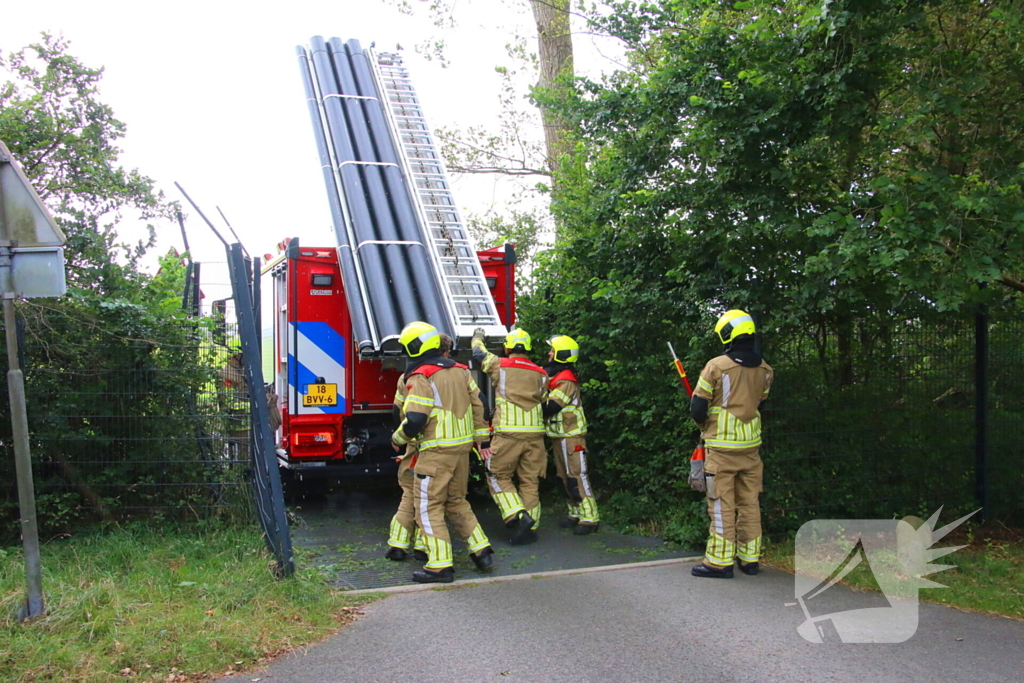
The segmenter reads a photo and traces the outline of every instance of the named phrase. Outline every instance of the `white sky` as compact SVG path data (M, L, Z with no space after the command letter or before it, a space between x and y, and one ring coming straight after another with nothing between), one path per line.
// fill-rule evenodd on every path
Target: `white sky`
M496 65L512 65L503 50L517 24L530 36L532 20L526 7L495 0L458 3L459 28L444 34L449 45L450 69L420 58L412 48L439 31L424 17L406 17L380 0L344 0L272 4L186 0L166 4L118 0L48 0L44 2L7 2L0 19L0 50L8 52L37 41L42 30L70 39L69 52L89 67L105 67L99 96L127 126L121 163L154 179L169 198L181 200L189 216L186 225L194 259L207 262L223 260L223 248L173 185L177 180L219 229L224 228L215 207L219 206L253 256L271 252L280 239L297 236L307 246L334 244L327 201L295 50L315 35L377 43L378 49L391 49L400 42L430 125L494 125L499 82L493 70ZM479 182L453 186L462 211L483 211L496 197L493 187ZM577 40L577 69L593 72L608 65L585 40ZM158 253L183 246L177 224L158 224ZM123 224L118 232L127 239L135 234L133 226Z

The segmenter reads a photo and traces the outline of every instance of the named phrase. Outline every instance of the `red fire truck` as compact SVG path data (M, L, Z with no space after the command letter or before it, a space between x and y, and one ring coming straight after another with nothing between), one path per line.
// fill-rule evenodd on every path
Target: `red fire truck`
M459 214L441 157L400 54L374 51L353 40L314 38L298 52L335 235L335 245L309 248L292 239L283 244L283 253L262 270L273 277L274 381L283 420L278 435L278 461L289 474L343 476L383 474L394 469L390 437L393 430L392 405L398 377L408 362L398 338L405 324L419 320L433 325L456 340L454 357L468 360L470 339L475 328L483 328L488 344L497 347L514 318L514 251L510 246L478 252Z
M297 239L291 239L282 253L262 270L272 278L274 363L272 379L282 414L282 423L276 434L278 460L286 481L311 477L335 480L352 477L393 473L396 467L389 437L394 429L392 406L398 377L404 370L406 358L398 352L363 357L353 343L349 301L342 281L335 247L303 247ZM511 327L515 315L514 282L515 253L511 245L477 252L477 257L502 324ZM453 356L468 363L469 350L464 337Z

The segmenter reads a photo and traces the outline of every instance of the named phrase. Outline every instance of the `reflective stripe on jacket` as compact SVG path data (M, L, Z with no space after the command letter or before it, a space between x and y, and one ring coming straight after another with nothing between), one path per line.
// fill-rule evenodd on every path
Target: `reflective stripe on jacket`
M546 427L546 434L553 438L563 438L587 435L587 423L582 404L578 380L573 371L566 368L551 378L548 384L549 390L549 400L553 400L562 406L562 410L547 420Z
M516 354L510 357L501 359L492 354L488 354L484 361L483 366L491 379L495 389L495 409L492 423L493 433L525 435L541 437L545 431L542 405L546 395L546 374L544 370L524 356Z
M471 445L475 440L486 441L490 433L483 419L483 405L479 398L479 390L467 368L458 364L451 367L439 367L435 365L423 365L407 375L406 396L403 407L405 413L413 412L428 413L427 423L417 441L419 452L437 448L454 448Z

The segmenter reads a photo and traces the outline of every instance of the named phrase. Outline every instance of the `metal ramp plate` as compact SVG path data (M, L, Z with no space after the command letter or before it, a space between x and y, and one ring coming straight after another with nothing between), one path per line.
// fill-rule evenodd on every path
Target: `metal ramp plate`
M410 556L405 562L393 562L384 558L389 523L398 505L401 492L394 486L389 488L354 490L308 499L292 507L293 520L292 533L298 567L314 565L333 575L338 586L348 591L411 585L411 572L422 566ZM545 502L538 542L524 546L511 546L508 542L509 531L505 529L495 506L488 496L471 494L468 500L495 549L495 565L487 575L479 573L469 558L465 547L458 539L454 543L456 579L462 580L614 565L635 562L697 556L701 553L670 547L659 539L618 533L603 523L598 533L586 536L576 536L557 525L564 515L564 503L555 496Z

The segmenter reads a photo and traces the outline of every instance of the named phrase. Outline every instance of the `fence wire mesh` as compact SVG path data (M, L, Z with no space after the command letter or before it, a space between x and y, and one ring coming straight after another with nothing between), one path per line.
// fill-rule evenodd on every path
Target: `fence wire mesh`
M19 305L19 336L27 395L34 479L41 530L48 535L80 529L97 522L120 522L133 519L198 519L251 514L248 396L236 354L238 348L231 325L218 325L213 317L192 321L170 316L165 320L151 318L130 305L112 304L105 310L84 312L71 306L49 308L28 303ZM10 430L9 404L5 401L0 408L0 480L12 483L0 490L0 518L10 542L17 528L18 511Z
M977 342L975 317L950 315L932 322L894 320L884 317L857 320L838 332L823 327L765 349L779 379L764 407L765 512L767 527L774 533L792 532L810 518L872 518L928 514L945 505L945 515L966 513L988 500L988 514L1019 519L1024 509L1024 447L1019 436L1024 393L1024 355L1020 344L1024 323L1014 310L993 313L986 321L989 336L987 401L979 408L976 383ZM979 409L987 422L987 443L980 466L977 437Z
M765 521L770 534L788 533L812 517L874 518L912 513L926 515L943 505L949 515L969 512L983 495L992 515L1024 522L1024 443L1019 436L1024 410L1024 318L1016 309L993 312L988 320L987 442L984 479L978 478L975 318L950 314L938 320L856 319L838 333L833 325L769 342L764 352L779 378L764 409ZM27 388L34 476L41 530L48 535L83 529L94 523L137 519L199 519L232 516L254 519L251 483L249 402L240 365L231 301L219 311L206 304L199 320L154 316L128 304L105 304L85 310L71 305L49 307L28 302L19 304L20 338ZM0 542L16 541L18 512L8 402L0 403Z

